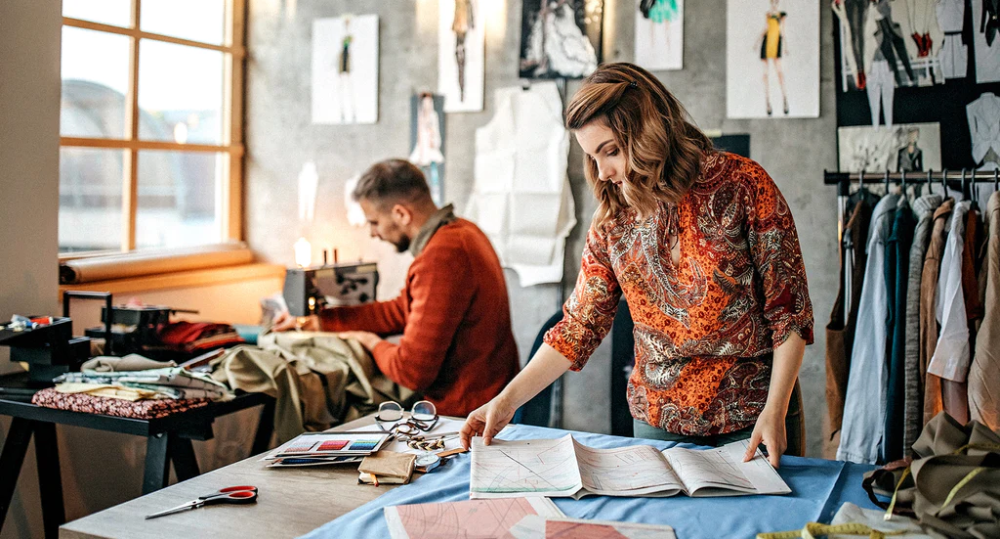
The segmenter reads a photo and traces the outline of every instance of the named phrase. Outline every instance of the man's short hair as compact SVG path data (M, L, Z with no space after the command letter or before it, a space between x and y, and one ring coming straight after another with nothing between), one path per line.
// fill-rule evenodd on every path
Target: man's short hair
M423 173L418 167L408 161L401 159L389 159L373 165L362 174L352 194L354 201L366 200L380 206L398 202L415 202L431 198L430 191Z

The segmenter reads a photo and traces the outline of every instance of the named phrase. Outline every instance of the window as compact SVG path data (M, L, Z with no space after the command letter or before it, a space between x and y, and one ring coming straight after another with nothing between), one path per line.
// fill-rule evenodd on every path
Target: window
M243 149L242 103L243 89L245 0L63 0L59 240L60 256L69 257L92 252L124 252L147 248L177 248L241 238Z

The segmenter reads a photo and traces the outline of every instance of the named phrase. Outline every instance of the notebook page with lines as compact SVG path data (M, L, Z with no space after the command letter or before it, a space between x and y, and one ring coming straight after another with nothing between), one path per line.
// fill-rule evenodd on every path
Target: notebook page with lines
M580 472L577 464L572 436L568 435L558 439L509 441L494 439L491 445L486 446L480 437L472 438L472 463L470 487L470 498L475 499L532 496L569 497L582 488Z
M684 484L686 493L692 497L711 496L727 496L745 494L786 494L792 492L759 450L750 462L743 463L743 456L748 446L749 440L741 440L718 448L703 450L694 450L677 447L667 449L662 452Z
M580 495L590 494L620 496L641 496L655 493L659 496L669 496L685 490L683 484L664 457L653 447L646 445L630 446L607 449L597 449L588 447L573 441L583 486L587 490Z

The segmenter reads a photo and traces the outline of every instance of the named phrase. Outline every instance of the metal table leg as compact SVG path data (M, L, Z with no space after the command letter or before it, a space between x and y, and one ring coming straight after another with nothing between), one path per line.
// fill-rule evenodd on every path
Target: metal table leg
M170 435L165 432L147 437L147 449L142 490L144 495L166 487L169 481L169 443Z
M35 422L34 427L35 445L42 512L45 537L53 539L58 538L58 527L65 523L65 511L55 424L46 422Z
M2 529L16 486L25 455L31 438L33 422L26 419L15 417L12 421L0 457L0 498L0 531Z

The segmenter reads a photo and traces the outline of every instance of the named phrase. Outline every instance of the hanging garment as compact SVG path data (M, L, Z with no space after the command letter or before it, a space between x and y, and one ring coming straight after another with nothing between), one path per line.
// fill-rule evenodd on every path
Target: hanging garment
M880 112L885 116L885 125L892 126L893 118L893 101L895 85L888 62L881 60L874 61L869 71L866 89L870 106L872 121L872 125L876 126L880 125Z
M975 342L975 354L971 363L968 384L969 412L972 419L981 422L994 430L1000 430L1000 391L997 386L1000 382L1000 311L997 307L1000 303L1000 193L994 193L989 199L985 218L987 229L987 255L985 265L981 270L986 276L985 305L991 306L986 311Z
M923 416L921 427L926 424L943 409L940 378L929 372L927 368L936 348L939 332L939 326L936 318L937 302L936 298L941 264L947 237L947 232L956 201L949 197L934 212L931 234L921 276L920 311L919 319L920 325L920 376L924 383Z
M966 106L967 116L972 144L972 157L980 170L992 170L999 168L995 161L987 161L987 157L991 152L995 155L1000 155L1000 98L989 91L982 94L977 99Z
M824 456L834 459L839 440L842 423L850 362L850 353L853 345L857 318L857 307L860 298L867 257L865 251L872 206L862 199L856 203L843 232L843 258L841 269L840 289L831 314L831 319L826 329L826 397L829 420L829 431L824 441ZM850 310L844 314L844 294L850 294ZM825 450L828 442L831 451Z
M988 9L984 9L984 5L991 0L974 0L971 2L972 8L972 46L974 50L976 73L976 83L984 83L1000 81L1000 40L994 39L992 44L987 42L988 35L981 23L989 18Z
M576 223L575 208L567 174L569 135L562 122L561 100L555 82L537 82L527 90L517 87L500 89L496 93L497 110L492 121L476 131L475 183L466 211L466 216L480 227L490 239L503 265L517 271L522 286L561 282L563 274L565 239Z
M892 221L900 196L891 194L883 197L873 212L862 295L858 307L858 326L867 329L856 335L853 343L840 445L837 452L837 460L846 460L859 463L876 463L882 454L886 407L887 370L886 365L886 347L887 343L886 326L888 298L885 279L886 242L891 231Z
M925 254L929 244L934 212L942 204L942 195L927 194L914 201L913 208L917 221L912 244L909 255L909 269L907 283L906 312L906 329L904 355L905 382L903 447L905 457L912 454L912 445L916 440L923 426L923 378L920 373L920 316L921 278L923 271Z
M967 416L967 406L961 407L963 388L968 373L970 356L969 334L962 278L962 259L965 242L967 218L971 203L965 200L956 204L951 220L942 261L937 293L936 319L942 327L935 350L928 367L928 372L942 379L942 397L944 410L960 421L964 409Z
M905 388L904 377L906 326L906 310L910 252L916 223L910 205L905 197L901 197L894 214L891 232L886 244L886 262L885 269L888 299L888 316L886 320L886 327L889 340L889 354L887 360L887 401L884 427L883 462L890 462L903 457L903 437Z

